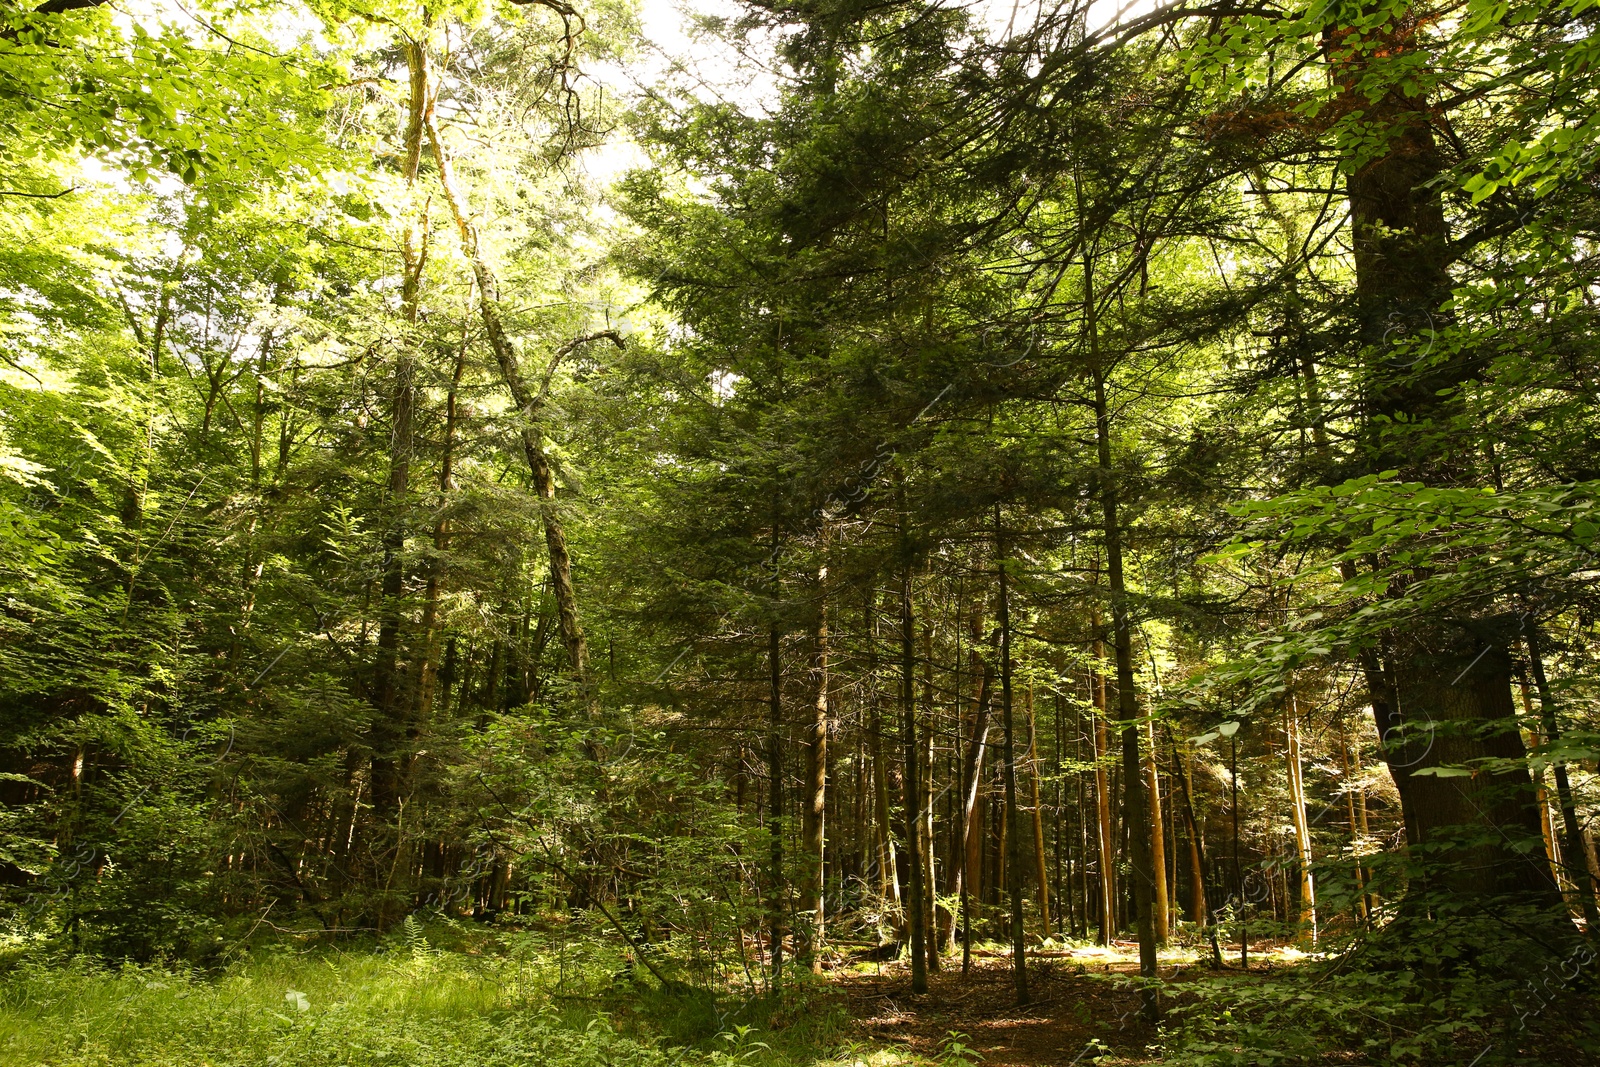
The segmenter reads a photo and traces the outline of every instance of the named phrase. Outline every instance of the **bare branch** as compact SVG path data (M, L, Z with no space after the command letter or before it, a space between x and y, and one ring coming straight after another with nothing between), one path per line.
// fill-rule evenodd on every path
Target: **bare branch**
M74 186L55 193L38 193L8 190L0 190L0 196L6 196L36 199L58 199L77 191L78 187Z

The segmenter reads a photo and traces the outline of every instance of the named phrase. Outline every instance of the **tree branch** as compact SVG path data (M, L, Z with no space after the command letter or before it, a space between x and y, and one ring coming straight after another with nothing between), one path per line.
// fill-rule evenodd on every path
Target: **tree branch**
M106 4L110 0L46 0L46 2L33 9L33 14L55 14L98 7Z
M73 186L55 193L38 193L8 190L0 190L0 196L6 196L37 199L57 199L77 191L78 186Z

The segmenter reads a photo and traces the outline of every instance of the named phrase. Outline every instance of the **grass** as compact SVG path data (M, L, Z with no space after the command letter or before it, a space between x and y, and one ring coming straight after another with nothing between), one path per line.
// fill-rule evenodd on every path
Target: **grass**
M218 972L128 965L115 970L81 960L51 961L15 952L0 974L0 1063L12 1067L532 1067L895 1067L923 1062L891 1047L866 1047L845 1041L843 1015L817 987L799 982L783 1000L718 998L703 992L666 991L614 968L616 962L565 950L556 955L526 941L477 939L444 950L410 927L405 937L359 951L264 949Z

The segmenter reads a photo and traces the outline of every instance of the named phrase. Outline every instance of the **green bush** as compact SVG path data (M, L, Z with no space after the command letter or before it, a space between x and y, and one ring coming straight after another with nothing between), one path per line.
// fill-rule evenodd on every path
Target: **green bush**
M1348 1063L1477 1067L1514 1063L1592 1063L1600 1052L1600 1024L1593 1020L1594 949L1572 940L1541 943L1507 935L1507 930L1532 929L1538 917L1508 907L1494 921L1442 914L1410 916L1377 933L1358 937L1340 953L1291 968L1207 978L1183 985L1180 1004L1171 1011L1167 1063L1181 1067L1257 1067Z

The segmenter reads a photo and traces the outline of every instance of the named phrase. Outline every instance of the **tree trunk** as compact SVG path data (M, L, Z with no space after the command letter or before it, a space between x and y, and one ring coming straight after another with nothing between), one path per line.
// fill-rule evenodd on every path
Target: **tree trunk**
M1388 26L1363 30L1367 43L1358 53L1336 59L1334 73L1344 106L1359 110L1366 135L1346 158L1359 336L1371 359L1367 379L1363 441L1371 470L1397 469L1405 478L1439 485L1475 480L1470 449L1450 449L1444 437L1415 433L1418 424L1447 422L1458 408L1454 389L1472 375L1475 355L1464 347L1429 359L1424 352L1435 330L1448 321L1451 250L1439 179L1446 165L1435 140L1430 101L1397 83L1374 94L1370 57L1379 56L1391 68L1423 43L1409 17L1396 17ZM1459 902L1510 895L1540 906L1559 905L1559 892L1542 863L1522 845L1539 832L1533 785L1525 768L1451 777L1416 773L1489 759L1526 760L1510 696L1509 628L1489 619L1441 618L1390 636L1384 653L1361 653L1386 761L1400 793L1408 840L1413 847L1428 845L1432 874L1423 883L1457 895ZM1330 26L1324 44L1334 52L1349 30Z
M788 888L784 873L783 828L784 798L783 793L781 632L775 623L768 633L769 715L766 751L769 782L768 831L770 849L768 877L769 891L769 955L772 987L776 989L781 983L783 960L783 944L787 926ZM775 555L777 537L775 528L774 535Z
M552 587L557 603L559 630L568 655L569 666L581 700L592 709L586 640L579 616L569 548L555 500L555 482L538 423L538 409L542 398L530 392L522 375L517 352L504 327L499 308L497 280L481 250L477 236L455 184L452 163L430 111L425 120L437 164L441 186L459 232L462 249L470 261L478 289L480 311L486 335L507 388L517 406L521 422L520 437L538 500L545 536Z
M1187 759L1179 755L1174 743L1173 750L1175 766L1174 775L1179 784L1183 802L1181 807L1188 839L1191 870L1191 910L1195 922L1207 931L1212 951L1214 968L1222 969L1223 961L1216 926L1209 909L1205 877L1207 866L1205 861L1203 835L1194 809L1190 773Z
M918 825L920 835L919 848L923 863L925 946L928 972L935 973L940 970L936 861L934 845L934 807L936 791L934 772L934 754L937 725L933 697L933 629L931 621L924 616L922 631L923 661L923 706L926 723L922 738L922 762L921 773L923 810Z
M1600 935L1600 915L1596 902L1597 881L1592 875L1594 864L1586 864L1589 849L1578 820L1576 807L1565 762L1555 762L1553 769L1565 836L1563 853L1567 856L1569 877L1575 886L1590 936ZM1523 635L1540 705L1541 724L1548 743L1554 744L1561 738L1556 708L1545 672L1536 627L1528 626ZM1548 820L1548 811L1541 802L1540 806Z
M1099 487L1102 509L1108 585L1111 602L1113 646L1116 666L1119 719L1123 722L1122 753L1124 784L1124 825L1128 838L1140 956L1140 976L1153 981L1157 971L1157 948L1153 915L1155 886L1152 869L1153 859L1140 749L1137 695L1134 686L1131 625L1123 567L1121 520L1116 476L1112 461L1109 410L1092 309L1088 326L1094 350L1093 370ZM1153 1023L1159 1012L1159 1000L1153 983L1142 987L1143 1015ZM1086 306L1093 308L1092 271L1085 267Z
M1342 717L1339 722L1339 743L1342 774L1345 782L1345 792L1354 876L1359 894L1356 904L1357 918L1364 923L1370 919L1370 903L1367 894L1368 879L1361 863L1365 835L1358 817L1357 804L1357 793L1361 791L1350 755L1351 748L1346 732L1345 724Z
M873 800L873 837L880 894L888 905L897 938L903 939L904 923L899 883L887 760L884 752L882 712L878 680L876 590L869 586L865 612L867 651L867 681L870 706L870 727L867 739L871 761Z
M827 570L825 566L819 570L818 583L819 606L815 633L811 682L815 694L805 747L806 801L803 811L804 882L800 907L810 917L801 948L802 958L814 973L821 973L821 947L825 931L824 897L825 823L827 780L827 750L829 719L828 688L828 629L826 591Z
M1393 701L1374 701L1386 761L1401 793L1409 844L1429 847L1431 856L1448 855L1447 863L1432 862L1423 883L1461 898L1510 897L1559 909L1559 891L1539 857L1537 799L1526 766L1526 753L1517 728L1511 694L1511 659L1498 642L1486 642L1479 652L1447 623L1436 627L1416 627L1405 639L1388 674L1393 680ZM1417 770L1461 766L1486 757L1504 761L1499 769L1481 769L1460 777L1417 774ZM1522 846L1530 840L1536 843L1531 853ZM1404 719L1393 709L1405 708Z
M409 340L399 347L391 393L392 420L387 491L388 513L384 535L379 627L374 692L374 716L366 739L371 752L371 791L373 819L381 829L395 822L401 794L401 746L409 702L405 697L400 652L405 574L403 554L406 528L406 502L409 492L415 394L414 365ZM433 90L425 51L419 44L406 44L410 83L402 173L409 195L419 170L423 134L433 106ZM426 261L426 226L413 219L407 223L402 242L402 315L408 324L415 324L420 304L421 277ZM380 830L382 844L374 853L374 880L390 881L381 873L385 860L397 860L400 845L386 830ZM382 929L390 918L387 903L379 901L376 923Z
M1291 676L1291 687L1285 706L1285 722L1287 777L1292 823L1295 833L1300 884L1300 913L1297 920L1302 930L1309 930L1312 946L1318 943L1318 932L1311 837L1306 811L1297 704Z
M892 831L892 813L890 799L889 772L882 744L882 724L880 711L875 706L869 739L870 751L873 768L874 810L874 833L881 892L895 914L894 922L897 932L903 929L902 905L899 888L897 851Z
M912 568L905 525L908 520L901 491L901 517L902 565L900 587L901 669L901 707L903 719L904 783L904 828L909 879L906 906L909 933L913 993L926 993L928 986L925 937L923 867L920 846L921 834L918 825L922 808L922 797L915 694L915 638L912 602Z
M1025 702L1029 731L1029 775L1035 850L1036 874L1039 887L1039 903L1042 937L1047 939L1053 937L1048 867L1041 798L1039 764L1037 749L1037 722L1034 704L1034 690L1031 681L1026 692Z
M1013 702L1011 632L1006 548L999 507L996 503L994 510L1001 668L1000 672L1003 737L1003 766L1006 813L1005 879L1010 909L1010 936L1013 958L1013 978L1017 1004L1022 1005L1029 1003L1029 995L1022 890L1022 866L1020 856L1020 813L1017 798Z
M868 737L871 728L864 716L857 720L859 727L855 733L855 749L851 764L853 776L854 798L852 815L851 866L845 877L859 879L863 887L867 886L868 873L873 861L867 853L873 842L871 827L871 785L873 769L869 756Z
M439 511L433 530L434 553L429 565L422 615L422 631L424 646L415 710L417 722L425 719L432 709L437 671L439 636L438 613L445 571L445 557L449 546L450 526L448 517L449 497L454 489L454 446L459 421L458 398L465 367L469 334L465 320L447 395L438 485L440 494Z
M1566 881L1562 877L1554 827L1551 820L1548 791L1542 769L1535 768L1533 773L1540 825L1546 858L1551 868L1552 876L1559 885ZM1534 716L1526 681L1519 678L1519 691L1524 712L1530 719ZM1536 730L1529 730L1525 742L1530 753L1542 745L1542 734ZM1350 808L1351 826L1355 825L1353 798Z
M1091 678L1094 719L1091 735L1095 770L1095 789L1097 813L1096 834L1099 875L1099 944L1109 946L1116 932L1115 906L1116 892L1113 859L1112 805L1108 777L1109 740L1106 720L1107 710L1106 678L1103 670L1105 645L1099 636L1100 620L1097 609L1093 609L1091 624L1095 633L1093 659L1096 666Z
M975 650L972 654L975 668L981 665L972 728L963 762L962 781L964 792L959 811L961 826L958 837L969 842L976 839L975 814L979 800L981 775L983 771L991 722L990 710L994 677L994 665ZM967 864L964 860L956 873L958 880L972 881L967 876Z
M1230 802L1233 887L1240 931L1240 965L1242 969L1249 970L1248 945L1248 911L1250 902L1245 892L1241 869L1239 804L1238 745L1237 729L1229 735L1230 746L1229 754Z
M1170 897L1166 859L1166 842L1160 794L1160 784L1155 756L1156 748L1153 722L1147 714L1145 721L1145 731L1148 735L1148 746L1145 754L1144 771L1148 797L1152 862L1154 935L1158 945L1166 945L1170 932Z

